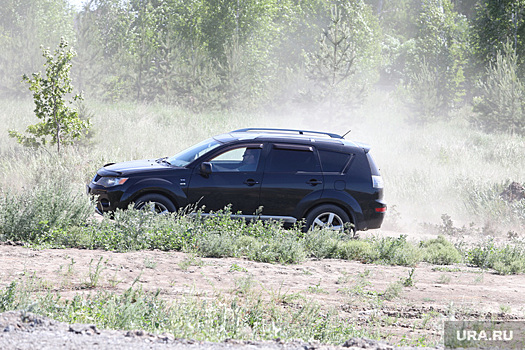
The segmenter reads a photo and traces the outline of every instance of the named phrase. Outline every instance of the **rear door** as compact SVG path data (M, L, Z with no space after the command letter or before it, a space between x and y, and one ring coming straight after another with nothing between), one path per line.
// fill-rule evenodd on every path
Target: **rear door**
M269 144L269 152L266 159L264 175L261 188L260 200L260 204L263 208L262 214L274 216L293 216L298 203L307 196L311 195L320 197L323 189L323 178L316 149L312 146L280 143Z

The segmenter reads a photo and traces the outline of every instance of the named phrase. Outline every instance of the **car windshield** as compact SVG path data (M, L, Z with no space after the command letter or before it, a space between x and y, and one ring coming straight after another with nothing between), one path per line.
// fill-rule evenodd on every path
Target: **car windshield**
M168 158L167 160L171 165L180 167L185 166L196 159L205 154L222 144L216 140L212 138L201 142L189 148L184 150L173 156Z

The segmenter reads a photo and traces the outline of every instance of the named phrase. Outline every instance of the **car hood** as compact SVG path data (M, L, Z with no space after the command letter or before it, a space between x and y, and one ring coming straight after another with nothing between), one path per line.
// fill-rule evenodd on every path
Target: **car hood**
M176 167L173 167L164 162L157 162L154 160L133 160L135 161L130 161L118 163L111 163L106 165L98 170L97 174L101 176L118 176L129 175L137 173L154 172L161 171L169 169L176 169Z

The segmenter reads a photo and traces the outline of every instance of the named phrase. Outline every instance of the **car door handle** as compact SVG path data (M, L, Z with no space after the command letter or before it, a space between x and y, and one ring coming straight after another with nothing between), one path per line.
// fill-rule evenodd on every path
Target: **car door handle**
M248 179L244 181L244 185L245 184L249 186L253 186L259 183L260 182L253 180L255 179Z
M320 181L316 179L310 179L310 180L306 182L308 184L312 186L316 186L317 185L322 184L322 181Z

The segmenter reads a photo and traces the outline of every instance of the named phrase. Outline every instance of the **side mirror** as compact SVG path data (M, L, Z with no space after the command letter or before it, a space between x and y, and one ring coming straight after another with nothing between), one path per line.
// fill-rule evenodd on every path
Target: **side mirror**
M208 177L212 172L212 164L209 162L203 162L200 167L200 172L202 176Z

